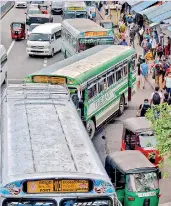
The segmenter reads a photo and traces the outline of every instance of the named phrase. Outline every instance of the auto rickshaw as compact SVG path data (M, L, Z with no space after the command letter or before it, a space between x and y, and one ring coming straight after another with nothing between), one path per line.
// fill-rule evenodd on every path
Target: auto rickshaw
M48 14L49 13L48 10L48 6L46 5L38 5L39 10L40 9L43 14Z
M25 39L26 35L25 30L25 23L23 22L12 22L10 26L11 30L11 38L14 39L18 40L19 39Z
M154 131L152 131L150 123L145 117L133 117L135 118L130 118L123 121L123 134L121 147L121 151L128 150L138 150L144 154L150 162L154 164L157 168L163 159L159 154L158 150L156 148L156 139L154 135Z
M100 26L101 26L106 29L112 31L114 34L114 23L110 20L101 20L100 22Z
M120 151L109 154L106 158L105 165L106 170L116 190L117 196L120 202L125 206L158 206L160 194L159 183L159 179L161 179L161 172L150 162L147 159L140 151Z

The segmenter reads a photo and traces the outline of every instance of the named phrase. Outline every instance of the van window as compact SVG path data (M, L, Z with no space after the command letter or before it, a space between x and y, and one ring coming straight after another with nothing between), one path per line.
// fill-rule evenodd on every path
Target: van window
M62 30L58 31L54 34L56 39L61 38L61 31Z

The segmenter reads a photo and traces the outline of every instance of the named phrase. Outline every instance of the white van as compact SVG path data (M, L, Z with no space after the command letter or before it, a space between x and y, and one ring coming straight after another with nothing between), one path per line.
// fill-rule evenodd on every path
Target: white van
M51 56L53 57L55 53L61 50L61 24L59 23L46 23L39 26L38 26L34 29L32 31L27 41L27 48L26 50L29 56L37 55L46 56Z
M5 83L7 76L7 52L4 46L2 45L0 45L0 55L1 59L0 70L0 84L1 86L4 82Z

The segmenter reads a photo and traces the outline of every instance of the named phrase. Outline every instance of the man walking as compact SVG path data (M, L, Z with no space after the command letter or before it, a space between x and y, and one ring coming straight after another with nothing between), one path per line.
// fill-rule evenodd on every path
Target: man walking
M143 59L143 63L140 65L141 75L141 86L144 90L145 88L145 84L147 80L148 72L148 64L145 63L145 59Z
M157 45L156 38L155 40L154 36L152 36L151 44L151 48L153 57L154 60L156 55L156 49Z
M163 93L159 92L159 87L157 86L156 85L155 90L151 95L150 100L150 105L153 105L151 104L155 105L159 105L162 101L162 94Z

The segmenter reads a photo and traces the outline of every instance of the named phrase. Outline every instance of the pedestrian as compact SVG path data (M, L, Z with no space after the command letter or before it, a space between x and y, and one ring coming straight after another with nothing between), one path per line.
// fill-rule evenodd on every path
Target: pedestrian
M148 99L144 99L144 103L139 106L139 110L137 114L137 116L142 117L144 117L148 109L152 108L151 107L149 103Z
M145 85L147 80L148 72L148 65L145 61L145 59L143 59L143 63L140 65L141 77L141 86L144 90L145 89Z
M148 51L145 56L144 58L145 58L147 63L149 67L150 73L152 73L152 71L151 66L153 58L151 50L148 50Z
M167 73L166 77L164 79L164 84L166 88L166 91L169 95L171 98L171 72Z
M105 5L105 15L108 15L109 9L109 7L107 3Z
M156 85L155 90L151 95L150 100L150 105L153 105L151 104L155 105L159 105L162 101L162 94L163 93L159 92L159 87L157 86Z
M123 39L120 44L120 45L127 46L128 46L128 45L125 39Z
M169 97L168 101L168 105L171 105L171 97Z
M163 49L161 45L162 44L158 44L157 50L157 54L160 60L161 60L161 58L163 54Z
M134 42L135 34L135 30L134 29L130 29L130 35L129 33L130 37L130 45L134 47L132 48L135 48Z
M150 41L150 34L149 29L146 29L146 31L144 35L144 37Z
M167 92L165 93L164 94L163 103L168 103L169 94Z
M163 87L164 77L165 73L161 63L159 63L159 86L161 93L163 89Z
M165 74L163 75L165 75L167 70L169 67L168 63L167 65L167 60L165 59L163 59L163 63L162 66L164 70Z
M152 46L152 44L151 44L149 39L147 39L147 46L148 50L151 50Z
M143 56L145 56L147 49L147 41L145 37L144 36L143 42L142 40L141 46L143 49Z
M139 30L138 35L139 33L139 45L141 46L143 39L144 30L143 27Z
M140 77L141 73L140 68L140 63L137 63L137 73L136 77L137 87L137 91L140 87Z
M153 58L154 60L156 56L156 51L157 43L155 38L153 37L155 36L152 36L151 43L151 48L152 52Z

